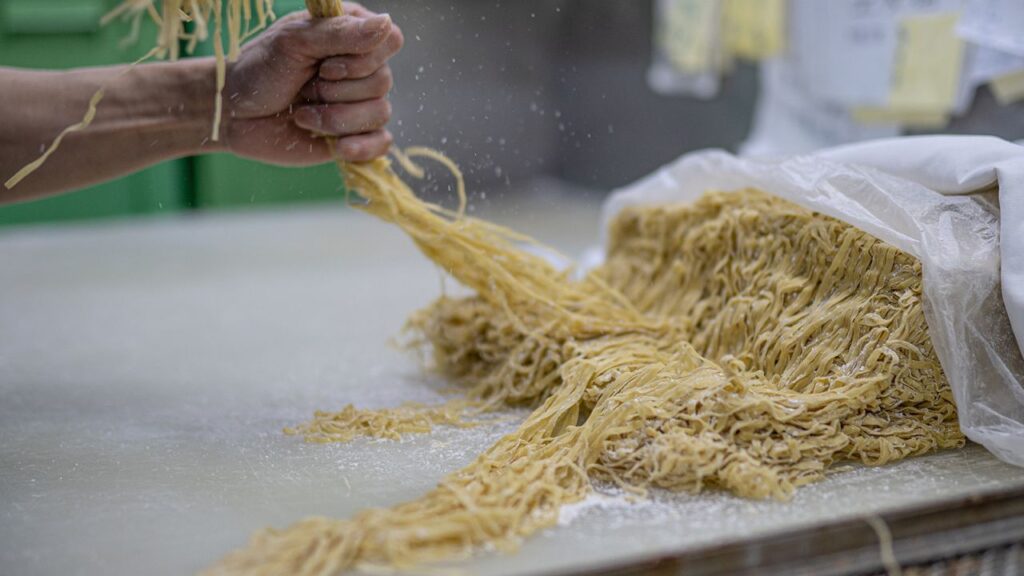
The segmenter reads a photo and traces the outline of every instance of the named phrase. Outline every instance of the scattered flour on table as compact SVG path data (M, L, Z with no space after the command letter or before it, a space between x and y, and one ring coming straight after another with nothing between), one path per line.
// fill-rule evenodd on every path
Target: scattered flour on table
M594 509L608 510L629 507L649 506L651 501L624 494L593 492L584 499L578 502L562 506L559 512L558 525L563 527L571 524L582 514Z

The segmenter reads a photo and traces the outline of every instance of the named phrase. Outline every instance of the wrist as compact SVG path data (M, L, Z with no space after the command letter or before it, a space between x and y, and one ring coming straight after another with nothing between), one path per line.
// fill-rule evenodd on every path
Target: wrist
M231 115L229 108L230 99L227 93L218 96L216 83L216 63L213 57L184 60L176 63L180 68L181 77L176 84L180 92L178 96L180 119L184 140L192 144L191 154L228 151L229 147L227 140ZM219 125L219 136L217 140L213 139L217 97L221 99L222 110Z
M166 156L181 156L227 150L222 137L218 142L212 139L216 91L216 77L215 64L213 58L198 58L169 62L159 62L137 66L117 77L114 86L109 87L97 121L101 126L104 122L131 129L144 142L151 146L159 146ZM224 125L230 114L224 113L220 131L223 136L227 131ZM130 119L130 126L124 126L125 119Z

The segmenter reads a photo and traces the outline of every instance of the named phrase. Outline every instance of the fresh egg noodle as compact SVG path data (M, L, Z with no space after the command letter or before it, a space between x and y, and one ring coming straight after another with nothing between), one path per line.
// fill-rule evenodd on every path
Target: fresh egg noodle
M321 413L300 431L315 441L343 441L383 429L399 435L460 419L463 410L527 405L535 408L522 425L421 498L389 509L367 510L350 519L309 518L282 530L265 530L208 571L212 574L334 574L353 568L409 568L429 562L464 558L483 547L512 551L524 537L555 524L560 506L584 499L598 480L640 495L652 487L693 492L720 488L744 497L786 499L798 486L824 478L833 462L858 461L872 466L963 444L952 396L930 342L921 305L921 268L916 259L853 227L756 190L709 193L690 206L671 205L629 208L612 221L607 263L576 282L538 258L515 248L513 232L424 203L381 161L348 167L349 184L369 201L361 208L404 229L428 256L477 293L470 298L442 298L410 319L410 327L432 351L436 370L463 386L466 395L445 408L411 406L381 411L344 410L340 416ZM366 430L361 422L380 419Z
M921 304L921 268L916 259L853 227L756 190L707 194L694 204L628 208L612 222L607 262L578 282L515 245L523 239L511 231L420 201L384 159L344 168L348 184L367 200L360 208L403 229L428 257L476 292L471 298L442 298L411 318L409 327L432 352L435 369L463 387L465 395L447 407L405 407L382 411L345 410L339 415L321 414L298 430L314 441L348 440L356 436L411 433L461 418L462 411L526 405L535 409L518 429L420 499L388 509L367 510L350 519L310 518L282 530L267 530L209 570L211 574L335 574L351 568L408 568L429 562L464 558L484 546L513 551L522 538L555 523L560 506L584 499L596 479L640 495L651 487L694 492L713 487L751 498L787 498L796 487L823 478L833 463L853 460L874 466L962 443L952 396L930 342Z
M287 431L317 442L347 441L360 436L395 438L441 425L474 425L476 416L508 406L529 407L533 411L517 429L419 499L387 509L368 509L349 519L310 518L283 529L267 529L207 570L207 574L330 575L357 568L409 568L432 562L464 558L485 547L513 552L523 538L555 523L561 506L582 500L602 481L642 496L651 487L693 492L720 488L744 497L786 499L797 487L823 478L835 462L858 461L872 466L963 444L951 391L933 349L922 310L921 265L913 257L849 225L756 190L710 192L693 204L627 208L612 221L606 263L578 280L518 247L529 238L464 214L466 193L457 167L433 150L415 148L395 153L396 161L413 177L423 174L417 160L439 161L457 176L460 208L454 211L421 201L384 158L362 164L338 163L348 188L364 197L358 208L403 229L425 255L475 293L469 298L442 298L409 319L414 341L431 353L433 368L459 386L461 396L442 406L410 405L368 412L350 406L337 413L318 412L312 421ZM147 14L162 25L160 40L173 57L177 39L199 40L211 22L219 46L221 1L131 0L123 13ZM248 30L272 15L270 0L227 0L229 49L217 59L231 59ZM339 15L340 2L306 2L313 16ZM197 24L187 34L181 23L190 20Z

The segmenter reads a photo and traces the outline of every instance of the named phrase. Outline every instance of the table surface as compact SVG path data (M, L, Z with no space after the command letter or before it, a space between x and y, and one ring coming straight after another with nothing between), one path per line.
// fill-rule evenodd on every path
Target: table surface
M244 541L253 530L269 525L283 526L306 515L347 516L366 506L386 506L418 496L514 427L514 421L468 430L443 430L397 442L360 440L344 445L310 445L281 433L282 428L305 420L316 409L391 406L405 400L439 401L438 383L423 375L415 358L388 345L408 314L440 294L442 277L397 230L348 209L320 209L211 215L90 226L9 230L0 237L0 483L0 564L13 574L135 574L142 565L151 574L194 573ZM854 468L799 491L791 502L752 502L722 494L656 495L650 502L630 503L611 495L564 509L561 524L529 540L515 556L483 555L462 566L471 574L498 575L587 569L753 538L926 503L1024 486L1022 473L974 446L878 468ZM572 254L597 241L598 209L594 199L555 194L494 202L487 212Z

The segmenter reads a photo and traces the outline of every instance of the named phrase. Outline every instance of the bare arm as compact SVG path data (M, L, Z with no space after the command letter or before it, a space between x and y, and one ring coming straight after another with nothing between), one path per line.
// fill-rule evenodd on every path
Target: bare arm
M95 121L85 132L69 135L47 163L11 190L0 189L0 198L6 202L24 200L101 182L161 161L219 147L203 143L209 133L213 107L213 62L196 61L139 66L122 74L121 67L86 69L64 72L44 72L0 68L0 84L4 103L0 110L0 180L5 180L23 166L34 160L64 128L80 121L94 92L106 83L106 97L101 101Z
M210 142L215 92L214 60L200 59L142 65L129 69L122 66L55 72L0 68L0 183L38 157L58 133L81 120L91 97L102 85L107 89L93 123L85 131L69 134L47 163L11 190L0 189L0 204L32 199L105 181L168 159L206 152L228 152L278 165L311 165L331 160L321 133L338 136L338 155L357 162L385 154L392 139L384 128L392 113L386 97L392 83L387 61L402 46L402 34L387 16L378 16L358 7L344 17L314 21L302 12L286 16L244 48L238 62L229 64L220 142Z

